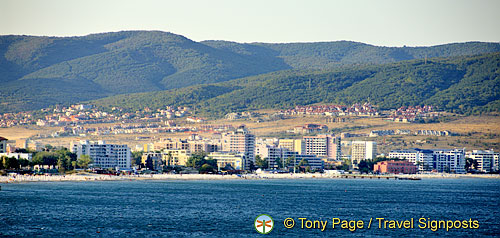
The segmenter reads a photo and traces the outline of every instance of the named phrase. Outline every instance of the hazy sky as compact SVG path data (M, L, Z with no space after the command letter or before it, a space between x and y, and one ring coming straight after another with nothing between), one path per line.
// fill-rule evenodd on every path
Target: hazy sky
M135 0L0 0L0 35L12 34L64 36L86 35L92 33L127 30L161 30L183 35L195 41L208 40L226 40L240 42L307 42L348 40L386 46L424 46L456 42L477 41L500 42L500 0L416 0L412 1L400 0L302 0L247 0Z

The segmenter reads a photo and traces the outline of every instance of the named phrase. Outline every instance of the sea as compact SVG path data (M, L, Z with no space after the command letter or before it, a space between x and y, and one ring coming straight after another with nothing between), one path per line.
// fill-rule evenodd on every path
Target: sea
M464 179L423 179L418 181L385 179L359 179L331 179L217 180L151 180L76 182L40 182L0 184L0 237L6 237L500 237L500 180L472 178ZM256 230L257 217L264 213L273 219L272 228L267 228L268 234L261 234ZM449 220L449 227L442 224Z

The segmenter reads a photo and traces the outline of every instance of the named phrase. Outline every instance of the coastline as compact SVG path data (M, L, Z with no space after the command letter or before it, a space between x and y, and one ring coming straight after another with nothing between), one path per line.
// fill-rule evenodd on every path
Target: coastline
M496 174L418 174L388 175L382 175L338 174L333 175L329 174L255 174L233 175L194 174L162 174L140 175L119 175L121 176L93 174L87 173L86 174L66 175L39 175L35 176L29 175L0 176L0 184L34 182L54 182L73 181L77 182L92 181L122 181L145 180L221 180L252 179L256 180L275 179L391 179L406 178L429 179L447 179L470 178L479 178L500 179L500 175Z

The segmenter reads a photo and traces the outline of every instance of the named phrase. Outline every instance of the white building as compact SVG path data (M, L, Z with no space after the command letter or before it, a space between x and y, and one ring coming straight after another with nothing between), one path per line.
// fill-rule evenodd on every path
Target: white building
M431 150L415 149L410 149L408 150L395 150L390 152L389 155L390 158L394 158L405 159L417 165L420 172L425 171L431 171L453 173L465 173L465 149L435 149Z
M96 142L92 141L82 140L78 142L71 142L71 151L77 154L78 158L82 155L89 155L93 162L93 167L107 168L126 169L130 169L131 165L131 155L130 148L126 145L107 144L103 141L98 141Z
M352 141L351 146L351 161L353 168L357 168L360 161L365 160L372 160L376 157L377 153L377 147L376 142L370 141Z
M3 156L9 157L13 157L19 160L20 159L25 159L31 161L32 159L32 153L0 153L0 157Z
M208 155L209 158L215 159L217 163L218 171L222 170L229 165L231 167L236 170L243 170L246 158L243 154L239 154L231 152L213 152Z
M256 154L261 156L262 159L266 158L269 164L269 168L275 168L282 167L288 158L295 158L295 161L292 160L290 166L298 165L303 158L308 162L309 166L313 169L324 169L324 161L320 158L315 155L311 155L301 154L295 151L290 151L289 149L267 144L257 144L256 149ZM279 159L281 164L282 165L278 166L277 161Z
M389 158L394 158L403 159L413 163L417 165L417 168L419 172L427 171L431 171L433 168L433 158L434 158L432 150L425 150L416 148L414 149L394 150L389 153Z
M498 171L499 167L499 161L498 163L500 153L496 153L492 150L473 150L466 153L466 157L474 160L477 161L478 165L478 170L488 173L494 171Z
M249 170L250 162L255 163L255 136L248 131L244 126L240 126L235 132L228 133L223 135L223 151L241 153L245 156L245 163L244 168Z
M274 164L274 161L278 158L283 158L283 156L285 151L290 151L286 148L283 148L272 145L261 143L260 143L256 145L256 147L255 154L260 156L262 159L267 158L268 160L273 162L269 164Z
M439 150L433 150L433 165L434 169L438 172L464 173L465 173L465 149L441 149Z

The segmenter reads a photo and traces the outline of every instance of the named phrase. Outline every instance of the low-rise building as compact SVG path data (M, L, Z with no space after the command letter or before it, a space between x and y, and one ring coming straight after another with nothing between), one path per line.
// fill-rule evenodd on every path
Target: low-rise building
M328 131L328 127L326 125L314 124L307 124L303 126L298 126L294 127L294 130L293 130L295 134L306 134L322 132L326 132Z
M301 155L296 152L290 152L292 151L285 153L283 158L295 158L295 160L291 162L288 166L289 168L293 168L295 165L299 165L302 160L308 161L307 162L307 166L308 166L313 170L320 170L324 169L324 163L323 159L318 157L315 155Z
M372 170L375 172L383 173L400 174L415 174L417 171L417 167L414 163L407 161L399 161L392 160L388 161L381 161L374 165L374 169Z
M9 157L13 157L19 160L20 159L25 159L31 161L32 159L32 153L0 153L0 157L3 156Z
M433 168L438 172L456 173L461 174L465 173L465 149L441 149L437 150L433 150Z
M217 167L218 171L219 171L223 170L229 166L233 169L236 170L244 170L245 162L246 159L244 154L232 152L213 152L208 155L209 158L215 159L217 163Z
M474 150L466 152L466 158L470 158L476 161L478 165L478 170L486 173L498 171L499 169L499 165L498 161L500 153L496 152L496 153L492 150Z
M420 172L425 171L430 171L452 173L465 173L465 149L435 149L431 150L415 149L411 149L409 150L395 150L390 152L389 155L390 158L396 158L405 159L417 165Z
M191 155L190 151L189 150L175 149L167 149L162 153L162 157L165 162L167 166L186 166L187 162Z
M389 152L389 158L398 159L403 159L408 161L416 165L417 165L418 169L419 172L430 171L433 169L433 152L432 150L428 150L415 148L415 149L394 150Z
M148 153L144 153L141 158L141 162L147 169L154 170L160 170L165 164L164 160L162 158L162 153L152 152L146 152Z

